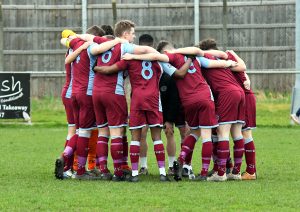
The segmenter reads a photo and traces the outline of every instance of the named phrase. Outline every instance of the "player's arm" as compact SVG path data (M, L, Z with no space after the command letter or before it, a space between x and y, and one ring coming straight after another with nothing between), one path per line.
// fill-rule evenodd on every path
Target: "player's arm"
M94 67L94 71L104 74L115 74L119 72L121 70L126 70L127 66L127 61L122 60L110 66L96 66Z
M178 69L177 68L174 74L174 77L179 79L183 79L187 73L192 62L192 59L191 58L187 58L186 62Z
M78 38L80 38L82 40L89 41L93 41L93 40L95 37L95 35L89 34L78 34L74 35Z
M169 62L169 57L167 55L163 54L161 54L157 52L157 53L140 54L131 54L127 53L122 56L122 59L127 60L139 60L154 61Z
M136 54L142 54L153 53L157 53L157 51L153 48L149 46L146 46L134 45L133 53Z
M90 52L93 55L98 55L106 51L107 51L112 48L116 45L120 43L124 43L125 41L124 39L116 38L116 39L101 43L102 44L95 44L91 47Z
M200 63L202 67L207 68L231 68L236 66L238 64L234 61L230 60L211 60L204 57L197 57L197 59Z
M179 48L171 51L168 53L177 53L187 55L191 55L204 56L204 51L199 48L195 47L186 47L184 48Z
M95 66L94 69L95 72L98 72L102 74L108 74L106 75L114 74L119 72L119 69L116 63L110 66Z
M66 38L62 38L60 41L60 43L64 46L68 48L70 48L70 39Z
M224 60L228 59L228 55L224 52L219 50L205 50L204 53L207 53L212 55L216 57L222 59L226 59Z
M192 61L191 57L190 59L189 57L184 64L178 69L177 69L173 66L168 63L160 63L162 67L164 72L171 76L174 76L174 78L183 79L187 73Z
M73 52L68 55L65 60L65 64L69 64L73 62L82 51L83 50L88 48L88 46L92 43L90 42L86 42L83 44Z
M238 64L237 65L237 66L231 68L232 72L233 71L239 72L246 71L246 66L245 62L232 50L228 50L230 51L226 51L228 52L235 58Z
M245 88L245 89L250 90L250 89L251 82L249 76L244 72L246 79L243 83Z

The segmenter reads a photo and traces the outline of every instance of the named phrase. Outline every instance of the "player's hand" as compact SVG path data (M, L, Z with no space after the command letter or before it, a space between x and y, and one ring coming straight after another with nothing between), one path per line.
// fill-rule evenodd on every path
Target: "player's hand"
M174 133L173 124L170 122L165 122L164 127L166 135L172 136Z
M226 63L226 67L228 68L237 66L237 62L231 60L227 60Z
M250 86L251 84L250 80L246 80L245 82L244 80L244 84L243 82L245 89L250 90Z
M186 121L185 128L185 136L187 136L191 134L191 129L187 123Z
M127 53L123 55L122 58L124 60L133 60L134 59L134 55L129 53Z
M105 73L102 68L102 66L95 66L93 69L94 71L100 73L105 74Z

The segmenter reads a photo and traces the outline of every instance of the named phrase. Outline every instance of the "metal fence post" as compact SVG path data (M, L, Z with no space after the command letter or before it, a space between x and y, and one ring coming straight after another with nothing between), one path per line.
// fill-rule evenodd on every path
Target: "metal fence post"
M298 1L296 1L296 9L295 13L296 17L296 21L295 40L295 46L296 48L295 57L296 62L295 60L296 71L299 71L300 69L300 2ZM298 73L296 73L295 78L295 85L292 93L291 112L292 113L296 113L296 112L300 106L300 74Z
M199 21L200 23L199 18L199 0L194 0L194 41L196 45L199 43L199 31L200 25Z
M3 22L2 7L2 0L0 0L0 72L4 71L4 62L3 55L4 57L3 52L3 38L4 40L3 33Z
M82 33L85 33L87 29L87 0L82 0Z

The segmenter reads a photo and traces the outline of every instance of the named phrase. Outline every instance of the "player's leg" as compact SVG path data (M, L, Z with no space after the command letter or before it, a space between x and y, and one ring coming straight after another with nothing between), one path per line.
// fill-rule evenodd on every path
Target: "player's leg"
M160 177L160 181L170 181L168 177L166 176L165 165L165 152L163 143L161 139L161 126L152 126L149 124L151 132L151 136L153 141L154 146L154 150L158 166L159 170Z
M101 173L101 178L104 180L110 180L112 179L112 175L109 170L107 164L108 154L108 150L109 134L108 123L105 111L105 107L102 103L101 99L102 95L98 93L94 93L93 96L93 102L96 120L98 131L98 136L96 148L96 154L98 167Z
M232 172L228 174L227 178L229 179L227 180L241 180L240 168L241 168L243 154L244 152L244 140L241 130L242 132L242 124L240 123L235 123L237 124L232 124L231 130L231 134L233 139L234 144L233 148L234 166Z
M233 124L232 123L231 131L231 135L233 139L234 145L233 150L234 166L232 172L227 176L230 181L230 179L237 180L241 180L240 167L241 169L242 160L244 152L244 139L242 133L242 127L244 123L245 125L245 96L244 92L240 91L241 92L236 92L235 91L236 95L232 96L236 103L239 103L235 109L236 113L236 119L237 123Z
M166 176L165 165L165 151L163 143L161 139L161 132L163 125L163 118L162 114L163 113L158 110L153 110L155 111L146 111L146 117L147 123L149 126L151 133L152 140L154 145L154 150L159 170L160 176L160 181L165 182L170 181L168 177Z
M218 169L217 173L213 174L212 176L207 178L208 181L224 181L227 179L226 174L226 163L229 156L229 136L230 132L231 124L221 124L217 127L218 141L217 151L218 163Z
M164 132L166 136L167 140L167 148L168 160L169 166L168 171L168 175L174 175L173 164L175 160L176 150L176 145L174 136L174 132L173 123L169 122L166 122L164 125Z
M213 169L210 170L207 175L209 177L211 176L218 171L218 163L217 150L218 142L217 129L215 128L213 129L212 130L212 146L213 144L212 153L213 164Z
M140 153L140 144L142 133L142 129L146 127L146 119L145 112L141 110L133 110L133 107L130 112L129 128L131 132L130 154L131 165L132 167L132 172L130 178L127 180L130 182L138 182L139 180L138 175L139 173L138 168Z
M257 178L256 171L256 152L253 138L252 133L252 129L256 128L256 100L254 94L248 92L245 96L246 101L245 108L246 108L245 113L245 123L246 123L242 131L245 141L245 146L244 144L245 151L245 155L246 163L247 167L245 172L242 175L242 180L254 180Z
M86 172L86 167L85 169L88 153L88 145L92 130L94 129L94 125L96 121L95 118L94 110L93 106L92 97L85 94L79 94L78 97L78 101L80 109L79 114L79 131L77 143L77 148L78 168L77 172L75 176L75 179L86 180L92 180L99 179L94 176L95 175L90 175L90 173Z
M112 179L114 181L121 181L125 180L125 175L124 175L121 167L122 165L124 156L123 151L123 146L124 126L127 126L127 120L128 116L127 105L125 97L120 95L101 94L101 101L105 108L105 112L108 122L109 130L111 138L111 155L113 160L114 170L114 175Z
M97 173L99 173L99 171L96 166L96 149L98 136L98 132L97 128L92 130L91 137L89 140L88 147L88 170Z
M71 169L73 162L73 155L76 149L78 136L78 130L76 134L71 137L66 146L62 154L62 156L57 159L56 158L55 167L55 177L58 179L64 179L64 172L66 172ZM77 129L79 126L79 106L75 97L74 95L71 99L72 103L73 116L76 127Z
M255 147L251 129L249 129L242 132L245 140L245 146L244 144L245 152L246 166L246 170L242 175L242 180L254 180L257 178L256 173L256 158Z
M147 158L148 145L147 142L147 136L148 126L146 126L142 128L140 143L140 168L141 166L139 173L140 174L148 175Z
M126 130L126 126L124 126L123 129L123 136L122 140L123 144L123 162L121 167L124 173L125 172L130 173L131 171L131 169L128 164L128 144Z
M140 153L140 146L141 134L142 128L134 128L136 129L131 129L131 137L132 139L130 145L130 158L132 169L132 173L130 178L129 179L130 182L138 182L139 180L138 175L139 173L138 168Z

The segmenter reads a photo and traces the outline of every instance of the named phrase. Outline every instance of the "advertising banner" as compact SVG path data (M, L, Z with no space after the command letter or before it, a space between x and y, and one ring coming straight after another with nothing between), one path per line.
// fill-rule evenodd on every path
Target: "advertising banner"
M22 73L0 73L0 119L13 119L24 118L24 116L30 115L30 74Z

